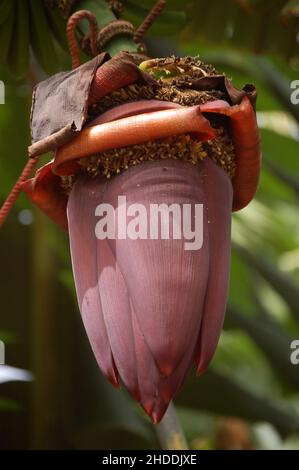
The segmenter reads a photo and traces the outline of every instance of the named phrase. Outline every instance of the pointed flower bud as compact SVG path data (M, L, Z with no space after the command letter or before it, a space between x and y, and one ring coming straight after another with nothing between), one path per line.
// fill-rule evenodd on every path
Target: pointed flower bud
M187 58L154 59L137 66L136 57L124 53L110 61L106 54L97 63L79 67L82 95L69 94L75 75L60 76L37 90L33 113L33 135L39 136L32 148L33 153L42 147L57 149L54 160L38 171L34 178L25 182L22 187L32 200L57 223L69 231L73 270L78 300L83 322L99 367L110 382L117 387L121 381L155 423L161 420L171 399L183 383L191 366L195 361L198 375L204 372L214 354L222 327L226 305L229 280L231 212L245 207L254 196L258 183L260 160L260 147L254 107L256 95L254 87L248 85L242 90L236 90L228 79L197 59ZM54 114L47 123L47 129L41 127L38 112L43 98L47 97L46 106L49 110L59 95L64 97L65 116ZM75 112L76 130L68 120L72 105Z

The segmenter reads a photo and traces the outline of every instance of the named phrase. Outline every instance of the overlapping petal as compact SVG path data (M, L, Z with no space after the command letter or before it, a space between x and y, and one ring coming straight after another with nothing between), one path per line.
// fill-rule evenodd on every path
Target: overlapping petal
M228 176L210 160L206 159L201 165L195 167L190 164L169 160L145 163L129 169L109 182L103 182L102 176L92 180L83 177L78 179L71 193L68 205L68 215L73 267L79 303L89 338L104 373L109 376L107 365L110 350L121 379L135 399L139 400L144 408L154 421L160 421L170 400L181 385L200 347L200 356L206 366L211 357L211 351L207 346L214 350L220 333L225 307L229 264L226 260L229 249L230 218L232 199L232 188ZM119 196L125 196L127 207L140 203L150 215L150 206L164 204L170 207L173 203L182 209L184 205L203 204L203 243L201 248L196 250L186 250L184 237L164 239L118 238L118 212L125 209L119 205ZM96 221L95 210L100 203L110 204L115 210L115 239L97 239L95 232ZM215 329L207 339L202 338L201 329L207 321ZM220 240L214 238L213 230L217 219L217 232L224 235L224 244L216 246ZM218 275L216 257L220 259L221 276ZM104 334L103 348L99 348L99 336ZM223 187L215 193L210 188L219 186ZM171 219L169 234L171 235L173 219ZM222 248L226 255L221 256Z

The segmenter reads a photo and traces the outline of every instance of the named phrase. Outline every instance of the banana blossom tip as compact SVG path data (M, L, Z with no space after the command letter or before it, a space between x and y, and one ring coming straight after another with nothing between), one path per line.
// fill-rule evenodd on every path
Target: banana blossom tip
M22 184L23 190L54 221L69 232L73 271L81 315L94 355L103 373L114 386L119 386L120 380L156 424L161 420L171 399L183 384L191 366L195 361L198 376L203 373L214 354L222 327L226 305L229 280L231 211L245 207L254 196L258 183L260 163L260 143L253 102L256 93L253 88L238 90L223 76L202 77L193 83L200 90L219 88L228 97L190 106L157 99L139 99L113 107L87 123L87 111L111 93L136 83L154 88L161 85L139 68L129 54L123 53L118 58L110 59L104 54L71 73L57 76L36 90L32 115L33 134L36 140L31 152L52 148L56 151L54 160L40 169L33 178ZM168 158L167 150L163 158L134 165L109 180L100 173L92 178L83 171L82 161L90 156L179 136L190 135L193 141L209 142L215 138L214 120L224 119L235 149L236 171L232 178L208 156L195 165L183 160ZM185 207L202 207L201 219L203 228L201 249L186 250L184 238L119 237L120 217L124 210L123 195L128 206L144 208L147 229L151 224L151 205L177 208L183 215ZM101 207L113 207L115 228L113 237L97 237L97 208ZM68 95L75 97L72 109L75 117L72 123L67 109L64 117L57 112L58 98L65 101ZM62 188L61 179L75 177L69 194ZM55 105L56 115L46 121L44 113ZM192 211L190 231L200 217ZM71 92L77 86L81 93ZM43 107L45 95L49 99Z

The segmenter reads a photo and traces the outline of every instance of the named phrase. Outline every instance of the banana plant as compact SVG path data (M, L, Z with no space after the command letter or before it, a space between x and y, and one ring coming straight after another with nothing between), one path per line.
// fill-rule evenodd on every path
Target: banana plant
M154 97L150 95L143 96L142 92L151 93L150 89L152 85L157 92L156 82L161 80L163 87L172 86L180 88L179 81L181 77L181 69L189 73L185 63L172 61L167 64L157 61L142 61L136 64L131 62L129 72L124 72L124 76L119 82L112 80L113 72L124 70L124 64L120 64L119 68L112 59L102 57L103 63L97 65L96 73L92 77L93 79L90 94L88 98L88 108L92 108L84 120L85 126L82 130L79 125L67 143L60 144L55 161L40 170L34 179L28 180L23 184L23 188L36 204L56 222L65 228L68 226L70 233L72 256L79 304L84 322L94 351L100 366L110 381L118 386L118 374L136 400L141 402L147 413L156 421L161 419L169 400L180 384L185 371L191 365L188 357L181 369L175 370L180 358L174 355L178 353L174 351L172 357L166 355L161 348L158 340L166 336L162 331L161 338L156 336L159 329L161 314L149 301L143 308L144 296L140 294L145 290L152 293L151 297L157 302L165 303L171 296L165 300L162 291L151 290L153 275L146 279L146 272L141 277L146 280L145 287L141 281L139 295L135 287L140 281L138 277L135 278L135 269L130 264L135 256L130 247L125 245L108 249L101 246L93 245L90 239L90 249L85 252L86 259L98 250L100 259L103 256L105 266L114 265L116 254L118 254L122 269L117 268L111 277L103 278L98 281L92 272L84 272L84 262L82 265L82 249L85 245L88 238L85 232L80 233L80 227L91 228L91 216L89 210L92 204L92 195L99 189L100 193L105 193L105 187L110 187L105 197L105 203L113 202L119 191L118 184L126 186L132 201L141 196L139 192L130 191L130 179L135 177L142 182L143 190L146 186L146 177L143 173L142 168L146 164L148 152L152 152L150 159L156 160L152 156L158 149L154 147L148 150L145 143L150 139L171 139L179 125L191 120L196 124L194 129L184 128L184 132L196 132L200 142L210 141L212 136L214 120L209 116L216 113L230 119L235 130L233 144L237 147L237 141L240 140L237 155L237 166L234 171L229 165L229 159L230 155L226 155L227 161L220 171L216 165L212 166L207 158L212 158L221 168L221 163L212 152L216 152L215 148L204 147L195 149L201 156L200 161L195 162L195 167L200 165L213 180L216 187L222 188L223 192L222 197L219 192L217 197L229 206L229 198L233 199L234 208L238 209L249 202L256 189L258 168L258 143L256 142L255 152L251 156L246 155L242 146L246 141L246 126L255 134L256 130L254 118L250 115L251 103L245 110L245 104L240 117L236 112L233 101L235 90L227 86L227 81L222 79L226 84L224 95L218 95L219 101L230 101L230 108L221 103L214 108L208 103L217 101L213 95L206 103L201 103L200 111L210 123L212 131L206 121L199 122L198 116L199 112L187 116L180 115L180 124L174 118L178 116L181 103L172 103L170 99L162 99L157 108L157 103L151 105L148 99ZM202 330L207 339L207 343L214 345L211 349L206 349L204 336L202 336L197 359L200 372L204 370L210 359L218 339L219 328L224 318L215 316L217 337L213 337L211 324ZM106 292L111 292L109 299L99 299L106 306L103 312L103 318L98 318L99 323L104 321L103 332L106 328L106 334L104 338L107 349L103 352L99 346L103 343L103 338L99 338L93 324L93 305L99 306L98 293L92 289L97 282L102 282ZM118 125L117 130L122 131L121 138L125 139L115 148L121 148L134 145L134 150L141 153L141 158L137 156L135 162L120 166L118 153L114 152L115 144L113 122L121 119L127 119L123 131ZM205 182L202 188L206 200L210 201L212 225L221 221L222 232L226 233L228 225L228 211L223 210L222 215L214 211L213 191ZM139 80L148 89L138 90L133 97L136 102L136 97L148 100L147 104L141 103L139 107L134 104L128 106L126 102L128 98L119 97L116 93L123 89L134 93L134 85L139 84ZM288 425L289 415L279 415L279 409L272 422L285 434L299 428L296 418ZM147 349L140 346L140 341L144 333L143 329L149 331L147 322L153 310L157 315L157 323L147 339ZM143 375L138 375L143 368L143 361L145 364L149 358L152 362L155 391L150 388L151 384L146 381ZM208 399L206 406L224 413L228 411L243 415L240 409L246 401L249 403L253 398L244 392L244 399L239 408L234 411L228 407L220 408L215 401L211 406ZM158 253L149 246L148 252L140 247L140 260L155 260L156 266L163 253ZM37 44L33 49L35 55L44 68L47 69L47 52L43 44ZM94 12L99 11L99 6L107 9L107 19L111 18L111 12L103 2L80 2L80 7L88 8ZM163 113L160 121L144 123L138 121L138 116L148 113ZM196 62L190 65L195 73L199 67L204 76L210 78L217 74L211 68L206 69L204 64ZM251 416L249 411L244 411L243 416L252 419L268 419L275 408L269 407L265 412ZM47 139L48 135L40 134L38 128L34 129L36 137L31 152L39 152L38 147L43 139ZM244 173L248 174L248 166L244 165L244 160L252 158L253 168L250 181L244 180ZM127 318L123 325L117 324L116 312L119 308L126 312ZM168 143L174 151L173 157L174 161L178 159L176 152L180 145L186 145L186 142L177 142L170 140ZM185 184L193 178L190 168L195 172L188 161L182 164L186 167ZM129 290L129 303L127 294L117 303L111 307L109 303L111 299L116 299L120 291L125 293ZM195 309L198 317L198 307L201 302L194 293L194 302L190 309L190 319ZM131 308L126 306L136 302L141 312L144 308L144 313L140 319ZM141 52L132 39L131 35L127 35L125 45L130 44L132 51ZM119 38L109 44L110 54L115 51L123 40ZM222 177L225 171L233 181L233 193L229 195L229 189L228 178ZM212 373L212 384L223 384L222 377ZM194 260L194 270L207 264L207 260ZM164 160L160 163L156 163L157 179L159 178L159 169L166 168ZM139 11L135 2L123 2L133 11ZM191 335L197 327L197 320L194 313L194 323L187 334ZM76 32L77 39L82 39L86 33L86 28ZM150 125L159 128L156 134L147 133ZM46 141L42 142L50 147L42 147L48 150L55 148L52 141ZM152 399L158 390L162 398L160 403ZM247 95L252 99L252 89L245 89L243 97ZM222 273L226 273L227 259L221 261L223 268ZM199 384L209 382L209 373L199 382ZM138 372L135 377L130 376L130 372L137 366ZM175 172L175 162L165 172ZM38 37L37 28L32 28L32 37ZM209 255L216 252L215 245L211 244ZM130 325L128 336L123 335L126 325ZM36 98L41 99L42 95L37 94L43 90L41 86L36 92ZM207 271L213 279L215 284L214 269ZM223 285L222 304L224 303L226 285ZM217 91L223 93L223 82L219 84ZM127 272L124 280L121 274L126 266ZM204 324L207 317L203 308L202 316ZM103 163L109 159L114 163L108 166ZM190 142L188 148L191 153L195 150ZM213 227L211 227L210 237L213 244ZM105 101L106 96L110 97L112 94L112 102ZM164 132L167 126L172 134L168 135ZM243 130L241 122L244 117L246 124ZM199 181L194 181L194 185L201 188ZM130 349L133 337L136 346ZM80 55L81 59L87 59L86 53ZM53 71L57 66L57 62L53 61ZM133 125L133 118L137 120L136 128ZM141 363L136 362L136 356L140 357ZM165 106L165 102L171 103L170 108ZM162 269L160 274L163 279L165 274ZM169 119L164 121L167 110ZM227 253L228 243L222 241L225 245ZM46 24L42 19L41 24L46 28ZM125 148L125 152L121 157L127 158ZM180 340L178 335L176 339L177 345ZM24 66L20 66L19 70L25 70ZM108 177L109 183L102 176ZM105 354L108 349L110 357ZM260 409L264 406L261 400ZM66 218L66 210L68 214L68 222ZM187 300L183 297L183 301L187 304ZM179 319L179 311L175 314ZM41 18L44 18L44 14L40 13ZM210 92L205 89L199 91ZM186 346L182 344L182 351ZM129 363L134 365L128 368ZM231 387L234 391L234 382ZM97 103L101 104L97 109ZM176 188L178 183L174 181ZM194 276L194 284L197 282ZM186 296L190 297L190 291ZM206 151L207 155L201 154ZM173 253L170 258L174 259ZM153 362L151 355L155 358ZM163 121L166 126L162 126ZM169 278L171 284L173 280ZM136 351L141 353L136 355ZM67 79L67 75L63 78ZM137 137L138 141L134 141ZM174 197L174 192L171 201Z

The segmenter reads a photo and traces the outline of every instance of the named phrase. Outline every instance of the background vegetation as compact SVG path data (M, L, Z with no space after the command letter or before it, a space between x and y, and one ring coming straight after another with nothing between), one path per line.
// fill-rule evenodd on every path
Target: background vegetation
M176 400L177 408L191 447L195 449L224 448L299 448L299 367L290 363L290 342L299 338L299 224L298 209L299 187L299 107L290 103L290 82L299 78L299 1L271 0L169 0L167 9L148 36L147 42L153 55L162 56L172 53L199 55L232 78L235 84L255 83L259 93L257 108L261 130L264 160L260 186L256 199L245 210L233 215L233 243L230 293L225 325L217 353L207 373L200 380L192 374ZM6 360L9 365L31 371L35 377L23 376L24 381L4 381L3 377L18 371L0 368L0 448L82 449L87 448L157 448L156 438L149 422L124 391L116 391L100 376L81 323L74 293L67 236L53 225L22 196L0 234L0 313L0 338L6 343ZM0 106L0 199L4 199L26 160L26 148L29 143L29 118L32 83L48 74L71 67L64 38L65 21L55 12L47 13L41 0L0 0L0 78L6 86L6 104ZM124 1L126 18L138 25L153 2L149 0ZM91 8L103 20L104 2L100 0L81 0L75 8Z

